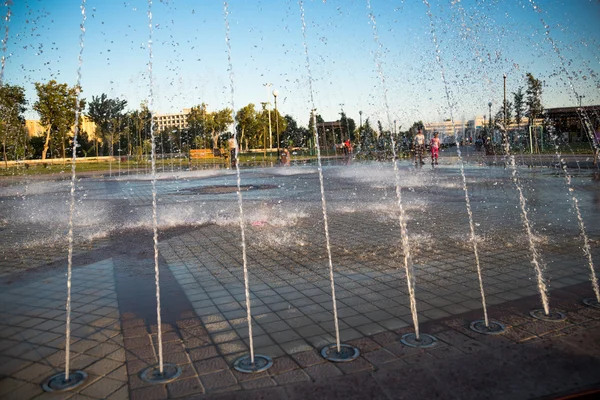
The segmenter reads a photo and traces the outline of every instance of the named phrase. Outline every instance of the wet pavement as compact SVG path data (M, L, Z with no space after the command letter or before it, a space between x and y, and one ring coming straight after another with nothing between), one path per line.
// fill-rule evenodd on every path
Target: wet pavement
M526 234L511 168L504 167L502 158L467 152L465 170L489 316L509 328L502 336L481 335L468 329L469 324L484 317L462 181L456 156L446 151L436 168L400 162L401 202L406 215L421 332L435 335L438 345L427 350L407 347L399 341L401 334L413 332L400 231L398 202L392 165L372 162L332 162L323 167L341 341L360 348L360 358L350 363L330 363L320 356L321 347L336 341L318 172L313 164L298 164L288 168L244 168L241 177L255 353L273 357L273 368L250 376L233 370L232 362L249 351L239 210L234 170L186 171L160 174L157 183L163 360L181 366L183 375L169 384L148 385L139 378L140 371L158 362L151 181L144 174L110 178L87 176L78 180L76 196L71 367L88 372L89 380L72 392L55 394L42 392L43 380L65 367L66 238L69 181L12 179L2 183L0 283L0 397L9 399L80 398L107 399L216 398L281 398L466 399L475 398L510 399L553 398L600 388L600 309L583 305L581 300L594 295L573 197L577 199L595 266L600 256L600 183L586 158L574 159L571 185L549 159L518 158L517 178L524 195L533 234L532 242ZM529 311L542 307L531 261L531 242L538 251L550 292L550 308L567 313L565 322L545 322L530 318Z

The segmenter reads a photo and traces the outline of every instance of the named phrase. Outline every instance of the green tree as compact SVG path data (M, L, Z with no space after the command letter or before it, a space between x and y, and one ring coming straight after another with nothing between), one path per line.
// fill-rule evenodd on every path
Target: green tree
M113 99L108 98L104 92L100 97L92 96L92 100L88 106L88 111L87 115L96 125L103 143L108 145L110 156L114 155L114 148L115 138L118 142L120 133L124 130L127 121L123 112L127 104L127 100L121 100L117 98Z
M284 116L286 123L286 127L282 134L282 140L285 146L304 147L308 147L311 139L311 134L309 130L304 127L299 127L295 119L289 115Z
M221 110L220 110L206 114L205 125L207 131L210 132L210 136L212 140L213 145L213 149L219 148L218 141L221 136L226 132L228 126L233 123L232 109L226 108Z
M355 139L355 135L356 125L355 121L351 118L348 118L346 114L344 112L340 112L341 116L340 121L342 129L343 136L344 138L348 138L352 141L356 140Z
M0 86L0 133L2 144L3 157L6 167L8 159L7 148L14 148L15 153L24 152L26 141L24 134L24 120L23 113L25 112L27 102L25 96L24 87L5 84Z
M520 127L523 117L525 114L525 109L524 98L523 87L519 87L517 92L513 92L514 104L515 121Z
M248 149L249 138L255 139L259 131L257 124L257 114L254 103L250 103L239 110L236 114L238 141L240 148Z
M150 135L151 115L146 103L144 102L140 104L140 109L128 112L125 116L125 122L128 135L127 146L129 155L134 154L140 161L144 153L144 144Z
M45 84L36 82L35 86L38 98L33 107L33 108L40 116L40 124L46 128L46 136L44 146L42 153L42 160L45 159L51 141L60 145L62 152L62 157L66 158L66 144L68 136L75 122L76 109L83 110L85 107L85 100L81 99L78 105L76 104L78 94L81 90L79 86L70 87L66 84L59 84L54 79Z
M534 77L531 73L527 73L527 88L526 92L527 96L526 102L527 110L526 114L529 120L529 124L532 125L537 118L541 117L543 110L541 102L542 84L539 80L534 78Z
M495 121L495 125L502 128L503 129L508 129L508 125L510 125L512 118L512 103L507 100L506 103L506 127L505 124L505 117L504 112L505 108L501 106L498 110L494 117Z
M190 113L187 114L186 118L190 133L191 140L195 148L206 147L201 145L205 141L206 133L206 129L207 105L203 103L199 105L191 108Z

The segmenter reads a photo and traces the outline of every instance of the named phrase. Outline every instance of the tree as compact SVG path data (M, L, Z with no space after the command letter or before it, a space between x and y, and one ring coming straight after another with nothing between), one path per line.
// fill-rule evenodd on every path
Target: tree
M128 134L130 135L127 146L129 155L134 154L140 160L144 152L144 144L148 138L150 130L151 118L151 114L145 102L140 104L140 110L135 110L128 112L125 116Z
M213 149L218 148L218 140L225 132L228 126L233 123L232 110L228 108L220 110L207 114L205 122L206 130L210 132L213 145Z
M523 87L519 87L517 91L518 92L513 92L514 102L515 122L520 126L521 123L524 115L525 110L524 109L524 98Z
M494 117L496 127L497 126L504 130L508 130L508 125L510 125L512 118L512 103L506 100L506 121L504 114L505 108L501 106L498 111ZM507 123L505 127L505 122Z
M188 113L186 118L190 133L191 140L196 148L200 147L205 138L206 132L206 127L207 105L203 103L199 105L191 108L190 113Z
M527 110L526 114L529 120L529 124L532 125L536 119L542 115L543 109L541 102L542 87L542 83L537 79L535 79L531 73L527 73L527 84L528 86L526 91L527 97L526 106L527 104Z
M286 123L286 127L282 134L282 139L284 143L290 146L299 147L308 147L310 142L311 136L311 132L304 127L299 127L297 123L293 117L289 115L284 116Z
M114 149L115 135L118 142L119 135L125 127L126 121L123 111L127 104L127 100L112 99L108 98L104 92L100 97L92 96L92 101L89 103L87 116L95 123L99 130L103 143L108 144L110 156L114 154Z
M340 112L341 116L340 121L342 127L343 137L348 138L352 141L356 140L355 139L355 134L356 126L355 121L351 118L347 118L346 114L344 112Z
M24 153L25 141L23 124L24 120L23 113L25 112L27 102L25 96L24 87L5 84L0 86L0 133L2 144L3 157L6 167L8 161L7 148L14 148L17 154L20 148Z
M81 110L85 108L85 100L81 99L78 105L76 104L78 93L82 91L79 86L70 87L66 84L59 84L54 79L45 84L36 82L35 86L38 98L33 107L33 108L40 116L40 124L46 128L46 137L42 154L42 160L45 160L48 149L51 141L56 142L61 146L63 159L66 155L66 141L69 133L75 122L76 109Z
M236 115L238 137L238 141L240 148L243 148L245 142L245 149L248 150L248 137L253 138L258 135L257 118L257 113L255 109L255 105L253 103L249 103L249 104L239 110Z

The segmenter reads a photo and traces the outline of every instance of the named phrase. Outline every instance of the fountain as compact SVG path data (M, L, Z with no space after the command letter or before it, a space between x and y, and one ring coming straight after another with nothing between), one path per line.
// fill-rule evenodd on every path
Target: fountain
M140 372L140 377L143 381L154 384L161 384L171 382L179 377L183 370L176 364L163 362L162 322L161 313L160 281L159 266L158 233L157 208L156 169L156 145L154 133L154 124L150 123L150 129L152 142L151 161L152 204L152 221L154 253L154 262L156 293L157 315L158 364L146 368ZM149 60L148 64L149 80L149 96L148 100L149 108L152 111L154 98L153 93L153 77L152 73L153 59L152 47L153 41L152 0L148 0L148 15L149 37L148 42Z
M244 288L248 328L250 352L249 356L242 356L235 361L233 366L237 371L245 373L258 373L268 370L273 364L272 359L265 355L255 354L254 349L252 322L251 303L249 287L248 266L246 242L245 223L242 192L241 187L241 181L239 155L239 148L237 134L235 127L235 118L233 127L235 146L235 163L236 173L237 195L239 210L239 221L241 237L243 264ZM226 36L228 60L228 65L230 85L232 110L235 112L234 96L234 80L232 60L231 55L230 30L228 18L229 12L227 0L224 2L225 36Z
M77 145L77 138L79 131L79 120L81 112L79 105L81 77L82 76L81 69L83 61L82 55L84 48L85 27L86 13L86 0L83 0L80 6L82 18L80 26L80 31L79 43L80 49L78 57L77 80L77 93L75 105L75 128L73 138L73 151L71 171L70 190L69 216L67 240L68 244L67 271L67 290L66 313L65 352L65 370L46 379L42 385L43 389L48 392L63 392L73 390L83 384L88 377L87 373L79 370L71 371L70 368L71 322L71 290L73 258L73 232L75 205L76 163L77 157L76 151Z
M355 360L360 354L359 348L346 344L340 343L340 336L334 276L333 263L331 251L326 198L325 194L321 154L314 96L313 81L310 65L310 61L306 35L306 28L305 13L302 0L299 0L300 13L302 26L303 44L306 57L306 67L308 75L308 79L310 98L310 103L312 107L311 116L315 130L314 134L317 153L317 160L323 219L329 268L329 275L334 315L334 320L336 339L336 343L325 346L321 351L321 355L328 360L334 362L346 362Z
M234 81L231 16L228 1L223 2L231 110L234 117L232 130L235 141L235 171L218 170L213 174L183 170L181 144L179 166L172 160L168 174L163 146L162 173L157 165L156 128L150 123L152 149L149 179L137 170L135 178L127 166L127 177L121 177L120 156L118 177L112 177L112 158L108 158L109 182L124 180L139 183L130 193L141 198L152 211L132 207L131 214L112 219L116 226L96 228L105 235L120 234L123 230L152 227L157 329L157 364L140 371L141 380L154 384L170 383L183 375L180 365L165 362L163 352L163 319L168 308L162 306L159 255L164 250L167 267L174 270L180 263L194 272L209 272L236 300L245 306L242 312L229 314L217 307L201 324L217 323L214 315L221 314L225 323L247 324L247 336L238 339L250 345L229 355L228 364L236 371L249 374L267 371L280 356L260 349L271 340L278 346L277 337L258 316L276 316L300 338L284 350L317 349L323 358L336 363L357 360L362 349L342 342L342 337L348 340L406 328L402 323L411 320L414 333L403 334L398 340L408 347L429 348L439 343L435 336L422 333L419 318L437 319L436 310L448 315L461 314L445 304L444 295L453 296L452 304L456 310L482 311L483 318L464 324L477 333L495 335L505 332L504 323L491 319L489 307L507 299L495 295L503 284L492 274L510 268L518 269L524 258L510 266L500 266L489 258L499 254L496 243L488 244L477 235L487 228L496 230L520 255L527 254L543 309L532 311L530 316L547 321L564 321L565 313L551 309L549 283L556 271L546 267L543 257L554 232L539 210L544 206L530 187L547 194L558 186L549 177L535 175L543 168L522 169L503 131L506 170L476 166L469 161L469 144L463 145L454 118L460 113L449 72L431 5L425 1L436 66L441 76L440 90L456 147L439 168L417 170L399 158L397 133L390 134L391 161L347 165L328 162L321 152L322 144L328 142L327 132L318 130L316 105L326 111L328 98L318 99L311 63L314 52L307 31L305 3L299 3L308 88L310 116L314 130L316 158L305 166L293 165L288 168L250 168L242 162L235 102L242 97L240 87L245 80ZM557 143L555 155L562 171L595 297L583 301L590 306L598 307L600 292L594 267L595 221L590 199L592 195L577 180L582 171L571 172ZM174 227L185 234L215 226L211 239L225 232L241 237L225 251L229 256L240 249L241 264L237 257L203 263L195 248L186 262L174 262L178 255L167 253L172 243L159 237L157 231ZM69 191L66 345L66 371L52 377L42 385L49 391L72 390L84 384L87 372L70 370L71 278L76 230L76 154L74 150ZM382 134L396 122L390 103L393 71L384 71L383 47L371 2L367 0L367 12L376 48L373 54L383 100L382 113L388 124L379 124ZM148 0L149 109L156 112L153 61L154 31L158 25ZM517 299L530 295L527 277L516 274L505 279L520 290ZM101 187L98 197L116 209L121 205L113 200L134 197L125 192L115 194ZM504 196L498 210L491 209L495 219L478 218L495 196ZM277 250L283 258L255 266L251 262L270 250ZM80 84L86 4L83 0L78 76ZM293 319L308 318L313 333L302 336ZM262 305L261 291L274 292L284 300ZM202 288L203 281L175 276L181 286ZM447 220L433 227L440 203L447 207ZM581 111L587 133L591 134L593 117ZM460 268L451 269L445 262L460 253ZM197 302L211 303L215 299L203 292ZM351 99L336 99L332 102L351 108ZM321 217L324 240L314 238L316 229L321 229ZM468 289L476 294L465 301L462 291ZM75 128L73 148L77 146L79 128ZM561 57L555 42L546 34L556 53ZM355 326L347 321L370 320ZM82 187L94 187L90 181L82 181ZM561 72L571 77L563 62ZM436 250L447 245L447 255ZM171 181L179 167L176 185ZM512 236L524 233L521 242ZM571 226L560 220L570 233ZM520 223L512 223L513 213ZM450 291L445 286L461 286ZM449 231L461 238L455 241ZM279 98L283 109L286 98ZM317 308L323 315L313 316ZM76 123L82 111L77 109ZM462 138L466 137L464 120Z

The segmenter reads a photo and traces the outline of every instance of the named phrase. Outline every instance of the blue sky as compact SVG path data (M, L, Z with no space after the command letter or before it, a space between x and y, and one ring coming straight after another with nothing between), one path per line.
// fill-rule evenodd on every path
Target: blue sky
M492 100L494 113L502 101L502 75L506 72L508 94L525 85L524 75L529 72L544 82L543 104L548 107L577 105L576 94L583 95L583 104L600 104L600 30L597 25L600 3L596 0L535 1L523 0L429 0L430 8L419 0L304 0L307 44L315 106L326 121L338 119L341 106L358 124L360 111L373 122L380 120L387 127L395 120L406 129L415 120L434 121L453 117L457 120L487 113L487 103ZM207 0L153 0L153 107L156 112L176 112L206 101L210 110L231 106L232 98L230 89L223 2ZM306 125L312 105L299 1L230 0L228 4L234 87L233 104L238 109L251 102L257 105L272 98L262 84L271 83L279 91L278 106L281 112L293 115L301 125ZM83 97L103 94L127 100L132 110L149 97L148 49L148 1L87 0L82 71ZM53 79L70 84L76 84L81 16L79 0L20 0L11 5L4 82L25 86L31 106L35 100L34 82ZM441 76L443 70L449 91L448 100ZM27 118L37 118L36 112L28 111ZM433 41L433 32L438 40L438 52ZM7 7L0 7L0 15L6 15Z

